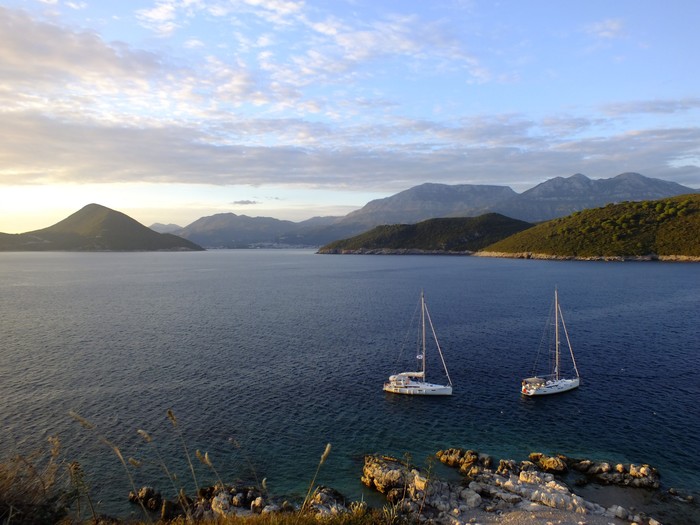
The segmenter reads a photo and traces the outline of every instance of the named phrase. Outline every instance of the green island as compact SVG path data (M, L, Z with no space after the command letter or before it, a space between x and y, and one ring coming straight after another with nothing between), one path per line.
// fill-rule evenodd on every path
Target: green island
M320 249L318 253L461 253L480 256L556 259L577 259L700 260L700 194L689 194L652 201L622 202L578 212L532 226L494 213L474 218L434 219L413 225L382 226L358 236L328 244Z
M123 213L93 203L88 205L61 221L49 227L24 233L14 234L0 233L0 252L7 251L145 251L203 251L202 247L192 242L172 234L158 233L144 226Z
M510 218L497 213L490 213L476 217L434 218L414 224L403 224L378 226L366 232L351 238L332 242L321 248L318 253L385 253L413 251L444 253L464 253L479 250L499 240L532 227L531 223Z

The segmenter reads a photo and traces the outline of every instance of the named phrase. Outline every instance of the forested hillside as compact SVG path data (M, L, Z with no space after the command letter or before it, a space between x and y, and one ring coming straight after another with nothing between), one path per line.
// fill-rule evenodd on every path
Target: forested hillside
M469 218L447 218L431 219L415 224L401 224L376 227L369 231L351 238L333 242L321 248L318 253L342 253L377 250L410 250L456 252L476 251L496 241L532 226L532 224L506 217L500 214L490 213L479 217Z
M557 256L592 257L667 256L700 256L700 194L691 194L653 201L625 202L575 213L567 217L552 220L541 224L486 247L483 251L490 252L543 254Z

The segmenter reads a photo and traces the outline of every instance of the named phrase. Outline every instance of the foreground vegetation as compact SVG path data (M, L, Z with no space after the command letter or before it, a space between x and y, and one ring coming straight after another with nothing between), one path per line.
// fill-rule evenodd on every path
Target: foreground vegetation
M678 256L700 257L700 194L691 194L654 201L625 202L577 212L567 217L551 220L519 233L484 248L488 252L517 253L527 252L557 256L593 257Z
M321 248L318 253L338 253L365 250L412 250L458 252L477 251L494 242L531 227L530 223L506 217L496 213L490 213L477 217L441 218L427 220L416 224L404 224L379 226L369 231L351 238L333 242Z
M60 440L56 437L49 437L47 446L29 455L16 455L0 464L0 524L5 525L142 524L255 525L317 525L320 519L329 525L395 525L398 521L397 509L391 506L381 509L369 509L365 503L350 503L346 512L321 516L317 511L316 502L324 499L324 494L331 490L316 484L319 471L331 452L331 445L327 444L309 484L305 498L298 504L284 503L278 512L252 512L244 507L226 516L202 511L213 495L221 491L230 491L234 485L223 482L208 454L197 450L191 454L182 436L178 421L170 409L166 414L179 440L196 489L196 498L192 499L185 492L182 480L168 468L150 434L142 429L136 432L155 456L154 460L166 475L176 496L170 501L161 500L159 493L157 506L143 497L144 493L155 494L151 487L137 489L132 472L141 466L141 461L124 455L119 447L102 435L92 423L75 413L69 413L77 422L110 450L121 464L133 490L129 495L129 499L141 513L141 519L122 519L101 515L90 494L88 476L77 461L69 462L62 454ZM195 466L197 462L218 480L214 487L203 487L198 482ZM269 500L265 479L244 488Z

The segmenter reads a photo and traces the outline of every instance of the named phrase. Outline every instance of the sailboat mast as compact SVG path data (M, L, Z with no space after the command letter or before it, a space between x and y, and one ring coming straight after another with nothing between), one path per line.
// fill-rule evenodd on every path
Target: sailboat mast
M426 310L424 297L424 293L425 292L421 291L421 310L422 332L422 364L423 380L425 380L426 364L426 337L425 314Z
M558 291L555 287L555 379L558 380L559 378L560 356L560 347L559 324L559 310L558 295Z

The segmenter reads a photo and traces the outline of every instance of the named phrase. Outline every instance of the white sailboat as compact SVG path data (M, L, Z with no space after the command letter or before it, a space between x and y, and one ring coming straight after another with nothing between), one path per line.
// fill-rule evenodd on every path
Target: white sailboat
M555 288L554 311L554 351L553 372L547 375L537 376L527 378L522 381L521 390L522 394L529 396L535 396L555 394L571 390L579 387L580 379L578 370L569 337L558 300L558 292ZM560 342L561 331L563 331L573 366L573 370L569 377L565 377L561 372L562 359L561 358L561 340Z
M452 395L452 384L438 340L428 311L423 292L421 292L420 302L421 316L420 336L422 349L417 359L421 362L421 370L413 372L403 372L390 376L388 382L384 383L383 388L384 391L397 394L418 395L439 395L441 396ZM446 376L448 381L447 385L434 384L426 381L426 320L429 327L443 365Z

